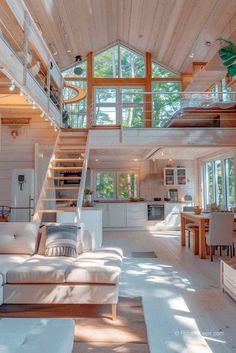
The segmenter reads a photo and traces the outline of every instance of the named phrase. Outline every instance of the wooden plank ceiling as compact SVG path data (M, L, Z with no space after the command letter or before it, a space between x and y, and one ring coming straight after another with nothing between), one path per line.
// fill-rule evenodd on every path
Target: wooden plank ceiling
M51 43L54 52L57 52L56 59L61 68L68 66L74 62L74 57L79 54L84 57L90 51L95 52L119 40L143 52L150 51L154 59L166 66L178 72L191 71L191 61L209 61L217 51L218 46L214 41L221 36L227 38L236 30L236 0L230 0L65 0L25 0L26 4L41 28L47 43ZM213 44L210 46L205 45L207 41ZM193 52L194 58L189 57Z

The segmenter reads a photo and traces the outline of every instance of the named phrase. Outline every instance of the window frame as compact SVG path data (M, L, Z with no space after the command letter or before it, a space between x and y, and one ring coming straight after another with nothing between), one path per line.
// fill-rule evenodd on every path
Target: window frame
M203 200L202 204L205 209L208 203L207 200L208 195L207 176L207 163L211 162L212 163L213 175L213 204L214 202L217 206L218 205L217 200L218 199L217 186L218 180L217 182L216 162L219 161L221 162L222 186L221 184L223 197L222 200L222 204L219 206L225 206L227 209L233 206L230 206L229 201L227 182L226 161L229 159L233 159L234 175L234 203L236 203L236 196L235 173L235 169L234 156L232 155L222 155L224 156L219 156L209 159L204 160L202 164L202 200Z
M143 110L143 128L145 124L145 87L141 85L129 86L125 85L119 86L121 85L117 86L95 86L94 89L94 105L95 103L94 112L95 110L94 117L94 123L97 124L96 120L97 116L96 111L97 107L115 108L115 112L116 116L115 124L121 124L123 127L123 108L142 108ZM140 89L142 90L143 98L143 102L141 103L137 103L127 102L123 103L122 98L122 90L125 89ZM98 89L115 89L116 92L115 97L116 97L114 103L101 103L97 104L96 97L96 90ZM106 125L111 125L109 124L103 124Z
M137 169L117 169L119 170L111 169L95 169L97 170L93 170L93 180L94 200L97 201L104 201L106 202L118 200L119 201L125 201L129 199L129 197L127 198L120 198L119 195L119 175L125 173L133 173L137 175L137 196L138 198L140 194L139 179L140 181L139 170ZM114 175L113 183L114 191L114 198L106 198L108 199L96 197L96 177L98 173L109 173Z
M113 43L113 44L106 47L101 50L97 51L98 52L93 53L93 69L92 74L93 78L112 79L120 79L120 78L124 79L128 79L132 78L132 77L128 77L124 78L121 74L122 73L121 56L121 47L125 48L127 50L136 55L142 56L144 61L144 76L140 77L133 77L134 78L145 78L146 76L146 56L140 51L134 49L122 43L118 42L117 43ZM117 46L118 46L118 59L117 66L118 76L116 77L99 77L95 76L95 57L100 54L116 46Z

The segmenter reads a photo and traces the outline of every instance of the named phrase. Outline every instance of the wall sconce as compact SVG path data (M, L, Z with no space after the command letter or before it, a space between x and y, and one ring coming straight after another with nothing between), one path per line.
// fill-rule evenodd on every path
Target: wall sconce
M11 135L13 139L16 139L17 138L19 134L17 130L11 130Z

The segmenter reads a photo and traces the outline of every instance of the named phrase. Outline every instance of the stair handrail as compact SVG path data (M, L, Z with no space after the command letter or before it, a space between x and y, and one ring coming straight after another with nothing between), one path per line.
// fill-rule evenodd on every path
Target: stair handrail
M41 189L40 193L36 206L33 218L33 221L41 222L42 217L42 213L38 213L39 210L44 208L44 204L42 200L46 195L46 188L48 185L48 177L50 173L50 168L52 165L55 154L60 137L61 133L59 130L52 153L48 165L45 175L43 183Z
M77 202L77 221L79 221L81 217L81 212L83 204L84 194L85 187L86 183L86 178L88 166L89 154L89 134L88 132L87 138L85 150L83 165L81 176L80 185Z

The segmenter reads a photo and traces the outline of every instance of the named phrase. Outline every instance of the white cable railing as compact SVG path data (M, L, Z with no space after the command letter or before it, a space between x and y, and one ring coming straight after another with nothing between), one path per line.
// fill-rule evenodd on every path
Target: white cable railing
M198 115L198 120L206 120L208 113L220 113L236 111L236 92L175 92L132 92L127 92L122 96L121 94L119 101L112 101L109 95L100 97L95 104L91 107L92 117L89 125L119 125L125 128L141 128L145 127L145 123L149 122L149 127L156 127L162 128L167 126L172 119L187 119L186 114L195 111ZM234 115L228 117L229 121L235 120Z

